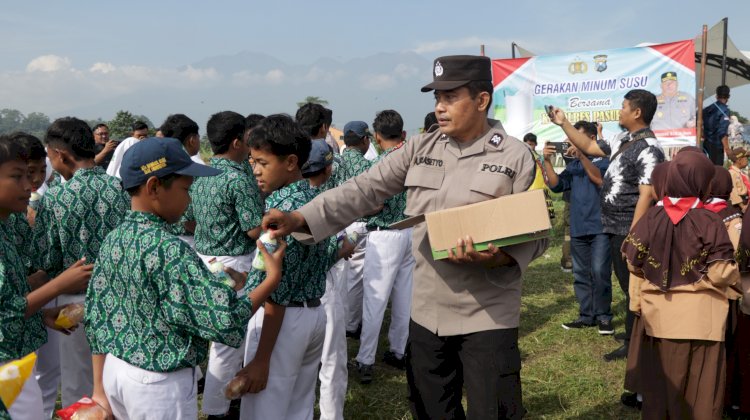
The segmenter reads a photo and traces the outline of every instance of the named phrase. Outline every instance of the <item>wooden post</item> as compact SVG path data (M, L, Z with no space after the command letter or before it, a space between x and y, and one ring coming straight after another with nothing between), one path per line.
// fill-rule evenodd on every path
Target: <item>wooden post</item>
M703 25L702 38L702 51L700 69L700 76L698 94L696 108L697 113L696 132L696 146L700 148L701 146L701 140L703 129L703 119L702 114L704 98L705 78L707 54L707 43L708 29L707 25Z

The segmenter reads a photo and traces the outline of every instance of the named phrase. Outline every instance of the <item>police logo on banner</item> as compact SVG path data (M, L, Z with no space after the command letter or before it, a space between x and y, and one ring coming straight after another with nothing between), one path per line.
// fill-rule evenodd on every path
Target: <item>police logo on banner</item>
M608 56L606 55L601 54L593 57L595 62L596 67L596 71L600 72L604 72L607 68L607 60Z

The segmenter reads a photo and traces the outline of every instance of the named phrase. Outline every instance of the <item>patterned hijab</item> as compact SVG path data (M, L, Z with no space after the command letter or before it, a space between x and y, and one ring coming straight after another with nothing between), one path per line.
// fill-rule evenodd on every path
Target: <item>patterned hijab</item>
M726 260L733 260L734 252L725 227L720 218L715 214L703 208L703 203L709 196L710 184L714 174L714 166L705 155L688 150L677 154L668 166L665 179L662 204L649 209L633 228L623 244L622 251L630 264L642 270L647 281L665 291L678 286L694 283L702 279L706 272L708 265L715 261Z

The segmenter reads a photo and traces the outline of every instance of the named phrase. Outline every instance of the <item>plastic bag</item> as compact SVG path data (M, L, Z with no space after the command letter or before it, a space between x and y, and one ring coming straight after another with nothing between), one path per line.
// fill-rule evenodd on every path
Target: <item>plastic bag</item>
M68 329L73 327L79 324L83 319L85 312L84 303L76 303L65 306L60 312L54 324L59 327L64 329Z
M229 400L235 400L240 398L243 394L243 390L246 386L246 378L243 376L237 376L232 379L224 388L224 396Z
M4 365L0 366L0 398L7 409L11 406L23 388L26 381L32 373L37 357L35 353L31 353L23 358L8 363Z
M107 418L107 414L106 410L88 397L85 397L65 408L61 409L56 412L61 420L104 420Z

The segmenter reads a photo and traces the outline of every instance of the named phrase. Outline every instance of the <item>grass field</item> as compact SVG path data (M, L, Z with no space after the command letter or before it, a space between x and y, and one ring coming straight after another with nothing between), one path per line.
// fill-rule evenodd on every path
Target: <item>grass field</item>
M522 379L524 403L528 412L527 419L635 419L640 417L640 412L624 407L619 402L625 370L625 361L604 362L602 356L620 345L610 336L600 336L595 328L578 331L562 329L561 324L576 319L578 311L572 288L572 274L562 272L560 266L562 231L559 225L563 202L555 200L557 218L553 240L546 253L532 263L524 278L520 332L520 347L522 355ZM404 373L379 362L383 352L387 350L387 316L383 328L373 384L360 385L355 372L351 372L345 412L346 419L410 419L407 397L406 380ZM613 276L615 326L618 332L624 329L624 298ZM359 342L349 339L349 355L354 358Z

